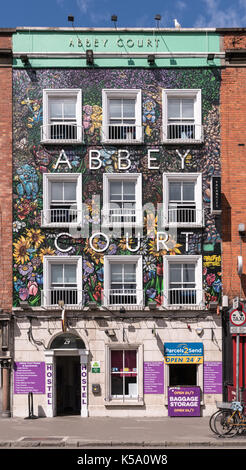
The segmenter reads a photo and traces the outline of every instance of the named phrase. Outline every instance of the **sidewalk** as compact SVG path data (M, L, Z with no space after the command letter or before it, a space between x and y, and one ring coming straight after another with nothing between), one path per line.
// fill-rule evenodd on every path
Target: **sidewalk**
M139 448L154 447L152 448L199 447L215 448L240 446L246 448L246 434L236 436L232 438L219 438L209 429L209 417L197 418L113 418L104 417L98 418L93 417L85 418L78 416L30 419L18 418L0 418L0 448L40 447L65 448L100 448L105 447L115 448L120 447Z

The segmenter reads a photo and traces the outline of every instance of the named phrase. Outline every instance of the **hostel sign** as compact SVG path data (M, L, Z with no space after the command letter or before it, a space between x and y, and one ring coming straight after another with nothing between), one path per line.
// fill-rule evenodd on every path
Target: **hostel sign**
M167 364L178 364L176 363L183 364L199 364L203 363L203 343L185 343L179 342L181 343L164 343L164 362Z

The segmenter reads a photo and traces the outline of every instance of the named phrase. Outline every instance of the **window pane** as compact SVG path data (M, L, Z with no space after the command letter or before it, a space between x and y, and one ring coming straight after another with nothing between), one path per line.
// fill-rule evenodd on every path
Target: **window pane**
M54 201L62 201L63 199L63 184L60 182L51 182L51 200Z
M134 350L128 350L130 351L125 351L125 367L131 369L129 370L135 369L137 368L136 361L136 351Z
M62 284L63 282L63 265L61 264L51 264L51 283L54 284L52 283Z
M76 284L76 271L77 265L75 264L65 264L64 267L64 282L65 284L69 283Z
M109 117L112 118L117 118L121 117L121 100L117 99L110 99L109 102Z
M183 200L186 201L194 201L195 197L194 195L195 183L193 182L184 182L183 185Z
M194 100L192 99L183 99L182 102L182 117L185 118L194 118Z
M180 118L180 99L170 99L169 97L168 102L168 118Z
M111 375L111 394L114 395L118 395L122 396L123 394L123 377L117 374L113 375Z
M117 282L122 283L122 265L120 264L112 264L111 267L111 282Z
M64 182L64 200L67 201L76 201L76 182Z
M122 199L121 192L122 187L121 182L122 181L118 181L114 182L110 182L110 201L119 200L121 200Z
M120 369L123 369L123 351L117 351L112 350L111 353L111 370L114 368L118 369L120 372Z
M68 118L75 119L76 115L76 101L74 100L65 100L64 103L64 118L70 119Z
M50 118L55 119L59 119L63 117L62 112L62 102L58 100L51 100L49 101L50 107Z
M170 283L181 282L181 264L176 264L170 264L169 277L170 275Z
M136 282L136 265L134 264L125 264L124 267L124 282Z
M183 267L183 281L186 282L195 282L195 264L184 264Z
M180 201L181 199L181 183L179 182L170 182L169 185L169 199L172 201Z
M123 99L123 117L126 118L135 118L135 100L129 99Z
M130 201L134 200L135 202L135 182L128 182L124 181L123 184L123 200L125 201L130 200Z

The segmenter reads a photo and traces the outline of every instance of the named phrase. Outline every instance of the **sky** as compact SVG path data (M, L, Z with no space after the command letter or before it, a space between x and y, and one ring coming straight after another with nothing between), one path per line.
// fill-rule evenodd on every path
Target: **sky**
M24 26L40 27L64 27L71 26L67 19L68 15L74 16L74 27L112 27L111 15L114 14L118 16L117 26L122 28L133 27L156 27L155 15L160 13L161 19L158 25L163 28L174 28L174 18L176 18L183 28L246 27L246 0L121 0L0 0L0 28L12 28Z

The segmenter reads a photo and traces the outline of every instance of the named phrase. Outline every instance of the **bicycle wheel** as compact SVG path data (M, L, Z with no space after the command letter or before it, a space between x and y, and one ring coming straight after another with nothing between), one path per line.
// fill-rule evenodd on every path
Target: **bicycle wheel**
M214 423L215 418L217 415L218 414L222 411L220 410L215 410L217 411L213 413L210 418L209 422L209 426L213 433L214 432L216 435L217 433L217 432L215 428Z
M214 423L214 427L216 431L217 434L221 436L228 435L233 436L237 433L238 429L237 424L238 421L237 416L234 412L234 415L231 410L222 410L215 416Z

